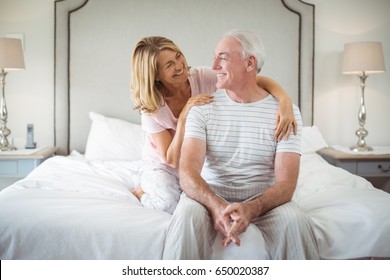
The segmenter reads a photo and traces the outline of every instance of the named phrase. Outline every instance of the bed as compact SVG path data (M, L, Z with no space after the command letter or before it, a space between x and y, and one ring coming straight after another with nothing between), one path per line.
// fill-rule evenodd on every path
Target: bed
M132 108L128 90L131 50L140 37L157 34L172 38L182 49L191 65L207 65L211 63L213 47L224 31L233 27L254 28L262 35L266 47L271 44L263 74L276 79L285 87L301 110L304 124L303 132L301 165L297 188L293 198L312 221L322 259L355 259L390 258L390 195L372 186L368 181L329 164L315 152L328 145L313 121L314 6L301 1L292 0L276 1L271 0L159 1L60 0L55 2L55 90L54 119L55 145L58 149L57 155L45 161L25 178L0 191L0 259L89 259L124 260L161 259L170 215L164 212L142 207L129 190L138 184L139 170L142 165L141 152L146 136L140 125L140 116ZM243 236L241 246L220 247L219 235L213 246L213 259L269 259L262 236L256 227L250 226ZM225 16L215 19L216 9ZM200 14L211 20L205 22L199 20Z

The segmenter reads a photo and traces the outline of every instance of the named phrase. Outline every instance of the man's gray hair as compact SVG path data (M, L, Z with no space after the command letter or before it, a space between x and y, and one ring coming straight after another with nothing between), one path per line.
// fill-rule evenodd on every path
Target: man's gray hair
M224 37L232 37L236 39L240 43L242 47L242 58L245 59L253 55L256 59L257 64L256 66L258 74L263 66L265 58L265 53L263 44L261 39L256 33L249 31L235 29L225 33Z

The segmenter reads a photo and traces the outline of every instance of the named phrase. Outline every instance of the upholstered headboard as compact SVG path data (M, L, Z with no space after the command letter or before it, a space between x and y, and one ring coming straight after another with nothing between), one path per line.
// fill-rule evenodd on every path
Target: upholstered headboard
M90 125L88 113L94 111L105 115L139 123L140 117L138 112L134 111L129 91L131 55L136 42L144 36L159 35L172 39L182 50L191 66L211 66L214 47L225 31L235 28L253 30L262 37L266 52L265 64L261 73L278 81L288 92L294 101L301 109L304 125L312 125L313 111L314 43L314 6L298 0L163 0L56 0L55 5L55 125L55 143L61 154L66 154L75 149L83 153Z

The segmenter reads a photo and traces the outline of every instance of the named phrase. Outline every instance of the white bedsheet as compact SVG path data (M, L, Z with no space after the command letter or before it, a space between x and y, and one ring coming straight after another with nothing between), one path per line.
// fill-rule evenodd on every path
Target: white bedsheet
M166 231L171 216L163 212L142 207L129 190L138 183L136 173L141 162L113 161L86 161L80 154L66 157L56 156L44 162L27 177L0 192L0 259L161 259ZM315 153L302 155L299 181L294 199L315 223L315 230L320 248L321 257L327 259L336 259L374 257L390 257L390 195L373 187L364 179L353 175L339 168L331 166ZM241 248L228 247L223 250L216 241L213 255L215 259L267 258L268 254L264 248L263 240L257 229L251 227L246 234Z
M88 162L79 157L58 157L47 160L25 179L4 190L0 194L0 259L7 259L161 259L165 233L170 216L164 212L156 211L142 207L128 189L133 186L134 173L137 169L139 162Z
M319 245L321 257L325 259L345 259L371 257L385 257L390 258L390 194L375 188L366 179L352 174L340 168L330 165L316 153L302 155L297 189L293 198L316 224L315 231Z

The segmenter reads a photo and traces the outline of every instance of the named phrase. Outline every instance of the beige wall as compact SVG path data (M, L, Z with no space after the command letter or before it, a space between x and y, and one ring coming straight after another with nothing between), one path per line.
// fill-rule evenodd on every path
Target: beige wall
M366 141L371 145L390 145L390 126L389 122L390 94L390 0L305 0L316 5L316 38L314 122L321 130L325 138L330 145L338 144L347 145L355 144L357 138L354 134L358 126L357 118L359 102L359 83L357 77L341 75L341 62L343 47L345 43L356 41L370 40L381 41L384 48L387 73L375 75L368 77L366 91L367 121L366 127L370 133ZM11 138L15 138L16 142L24 145L27 123L35 123L35 139L40 146L53 144L53 44L54 0L0 0L0 38L10 33L20 33L25 35L25 56L26 70L10 73L7 77L6 93L9 115L8 126L12 131Z

